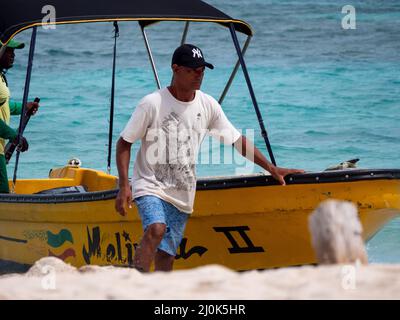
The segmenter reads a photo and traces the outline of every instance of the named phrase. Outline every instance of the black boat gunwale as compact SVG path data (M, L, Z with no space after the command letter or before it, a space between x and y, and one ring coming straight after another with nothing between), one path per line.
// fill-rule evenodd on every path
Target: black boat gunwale
M315 184L364 181L381 180L400 180L400 169L353 169L349 170L313 172L286 176L285 180L287 185ZM0 203L19 203L24 204L28 203L43 204L56 204L80 202L104 201L117 198L118 189L111 190L81 193L49 195L39 194L0 194ZM197 191L218 190L222 190L236 188L244 188L270 186L279 186L279 182L269 175L261 174L251 174L251 175L204 178L199 178L197 182Z

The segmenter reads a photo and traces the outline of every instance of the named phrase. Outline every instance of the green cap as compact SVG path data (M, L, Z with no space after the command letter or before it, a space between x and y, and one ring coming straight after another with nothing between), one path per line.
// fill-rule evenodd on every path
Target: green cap
M23 49L25 46L25 44L20 42L18 42L12 39L8 42L7 47L14 49ZM0 44L3 45L3 43Z

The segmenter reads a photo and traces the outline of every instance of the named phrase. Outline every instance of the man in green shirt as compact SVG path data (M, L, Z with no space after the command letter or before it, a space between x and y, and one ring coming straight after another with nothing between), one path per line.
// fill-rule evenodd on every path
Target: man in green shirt
M6 140L14 141L18 135L17 131L13 129L9 126L10 120L10 115L20 115L22 111L22 103L15 102L10 100L10 92L7 80L5 75L8 69L13 67L15 56L14 50L24 48L25 44L12 40L7 45L3 53L0 58L0 193L9 193L9 187L6 166L6 160L4 154L4 149L6 144ZM32 114L36 113L39 107L38 102L29 102L27 105L27 110L31 110ZM25 138L21 136L21 141L20 150L23 152L28 149L28 144ZM2 45L0 42L0 48Z

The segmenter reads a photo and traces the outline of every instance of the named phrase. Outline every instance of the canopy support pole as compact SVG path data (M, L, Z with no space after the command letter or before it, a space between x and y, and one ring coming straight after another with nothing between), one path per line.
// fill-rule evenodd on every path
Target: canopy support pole
M269 141L267 132L265 128L263 119L258 105L252 85L248 71L244 60L238 39L236 33L235 28L233 22L230 25L230 30L232 37L239 59L248 87L253 104L258 120L261 129L261 133L263 137L266 144L269 155L272 163L276 166L276 164L272 149Z
M22 136L23 119L26 115L29 92L33 62L36 41L37 29L36 25L32 30L30 45L26 77L24 89L24 92L19 126L17 139L18 145L20 145ZM15 186L17 178L18 165L19 163L20 150L21 149L17 148L16 159L12 184L12 188L11 193L15 193Z
M231 86L239 68L240 64L240 60L238 58L238 60L225 88L219 100L219 104L223 105L222 104ZM241 52L242 52L243 58L251 41L252 36L248 36L243 48Z
M114 118L114 114L115 92L115 79L116 63L117 43L117 39L119 36L119 29L118 22L114 20L114 39L113 60L112 75L111 98L110 114L109 125L109 134L108 151L107 170L108 174L111 174L111 165L112 145L113 126Z
M190 23L188 20L185 24L185 26L181 41L181 45L185 44L186 42L188 32Z
M6 45L1 45L0 50L0 59L2 57L6 49Z
M146 33L143 26L141 25L140 25L145 44L148 54L149 58L152 68L154 74L158 89L161 89L161 85L157 71L156 67L151 50Z

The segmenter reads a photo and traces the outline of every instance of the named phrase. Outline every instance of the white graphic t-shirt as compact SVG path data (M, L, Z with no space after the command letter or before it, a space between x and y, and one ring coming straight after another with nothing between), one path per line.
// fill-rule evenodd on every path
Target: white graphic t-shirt
M134 111L121 136L126 142L133 143L141 138L141 145L136 157L132 182L133 199L146 195L155 195L172 204L180 210L186 213L192 214L196 188L196 175L195 164L200 146L206 134L210 134L225 144L232 144L240 138L241 134L229 121L225 115L220 105L215 99L201 91L196 91L195 99L190 102L183 102L178 100L165 88L144 97Z

